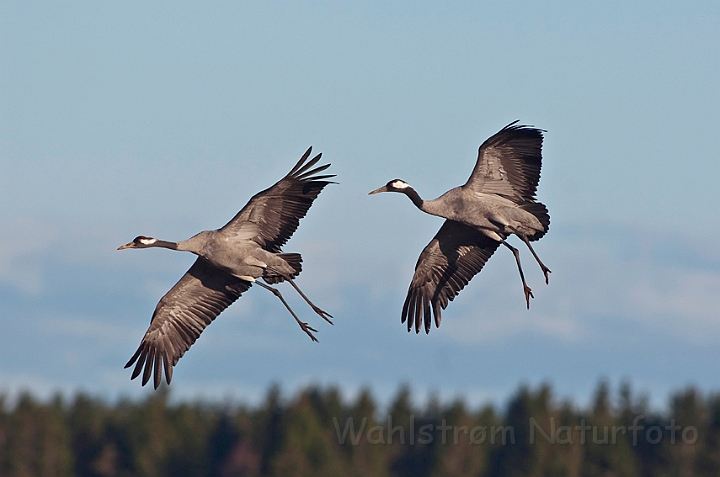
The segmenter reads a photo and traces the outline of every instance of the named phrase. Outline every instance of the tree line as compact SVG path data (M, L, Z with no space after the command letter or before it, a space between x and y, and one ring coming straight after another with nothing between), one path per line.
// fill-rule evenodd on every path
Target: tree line
M142 401L121 400L113 404L81 393L66 399L59 395L44 403L26 392L9 404L8 396L0 396L0 475L9 477L202 476L419 476L720 476L720 394L702 395L691 387L671 395L667 410L651 410L646 397L633 395L630 386L624 383L613 396L606 382L600 382L588 409L554 399L549 384L533 389L521 386L502 409L488 405L472 410L460 399L445 404L431 398L425 406L415 407L409 388L401 387L389 406L381 409L368 389L345 401L337 388L308 387L291 398L283 398L278 387L272 387L258 406L193 402L173 402L166 387Z

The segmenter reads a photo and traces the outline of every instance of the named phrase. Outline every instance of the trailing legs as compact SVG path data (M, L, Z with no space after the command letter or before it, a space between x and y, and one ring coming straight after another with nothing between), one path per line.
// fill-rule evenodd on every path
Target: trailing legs
M279 290L263 283L259 281L255 280L254 283L270 291L277 297L278 297L288 310L295 319L301 328L312 340L316 342L318 341L312 333L313 332L317 332L317 330L311 327L306 323L301 321L294 312L284 299L282 295Z
M503 244L511 250L516 260L523 286L526 300L527 308L529 309L530 302L530 298L534 298L531 290L526 283L521 265L520 258L519 250L503 240Z

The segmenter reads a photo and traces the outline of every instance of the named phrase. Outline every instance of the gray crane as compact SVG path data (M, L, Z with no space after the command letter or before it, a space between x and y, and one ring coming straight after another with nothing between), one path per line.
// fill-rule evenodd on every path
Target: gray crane
M549 230L550 218L546 207L535 198L541 167L541 151L544 131L529 126L519 125L514 121L488 139L480 146L476 165L467 183L448 191L435 200L423 200L411 186L398 178L369 193L396 192L406 194L416 207L429 214L447 219L432 240L420 254L402 311L402 323L407 322L408 332L414 327L419 334L422 321L427 334L431 327L431 308L438 328L442 319L441 312L481 269L501 243L512 251L518 266L528 310L533 295L525 280L520 260L519 250L508 243L505 239L514 233L527 245L543 271L547 284L550 269L544 265L529 242L539 240Z
M309 148L290 172L273 186L253 196L241 211L223 227L217 230L203 231L184 241L172 242L141 236L117 249L159 247L194 253L199 256L186 273L161 299L155 309L148 329L135 353L124 368L135 365L131 379L135 379L143 369L142 386L146 384L154 370L154 388L159 388L164 367L166 382L170 385L174 366L211 322L255 283L271 292L278 297L303 330L314 341L318 341L312 333L318 331L300 320L284 299L279 290L268 285L286 281L293 287L318 315L331 324L331 315L314 305L292 280L301 273L302 256L297 253L281 253L281 248L292 235L316 198L334 175L316 175L328 168L330 164L313 168L321 158L321 153L307 161L313 148ZM267 284L260 282L261 277Z

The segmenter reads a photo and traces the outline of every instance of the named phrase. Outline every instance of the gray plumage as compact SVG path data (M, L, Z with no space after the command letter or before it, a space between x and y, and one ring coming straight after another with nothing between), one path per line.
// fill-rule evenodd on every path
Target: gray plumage
M476 165L466 184L452 189L434 200L423 200L413 188L398 178L369 193L396 192L406 194L421 211L448 219L419 257L402 311L402 322L419 332L422 324L429 334L433 315L438 328L442 318L441 312L481 269L500 244L507 246L515 256L528 309L532 291L526 284L517 249L506 242L506 238L514 233L527 245L543 271L547 284L550 271L537 256L529 242L538 240L549 230L550 218L546 207L535 199L541 168L543 131L529 126L516 125L516 120L488 139L480 146Z
M233 219L220 229L201 232L187 240L179 242L169 242L141 236L117 249L159 247L191 252L199 256L185 275L160 300L153 314L150 325L137 350L125 367L135 364L132 380L143 372L142 385L146 384L154 372L154 388L159 387L164 369L166 383L170 384L174 366L211 322L255 283L276 295L311 339L317 341L313 333L317 331L300 320L286 302L278 290L256 280L260 278L270 284L286 281L292 285L318 315L332 324L330 315L313 304L292 280L301 272L302 257L296 253L281 253L281 248L292 235L314 201L333 175L317 175L328 168L330 164L312 168L322 158L320 153L308 162L312 147L309 148L292 170L273 186L253 196L246 205Z

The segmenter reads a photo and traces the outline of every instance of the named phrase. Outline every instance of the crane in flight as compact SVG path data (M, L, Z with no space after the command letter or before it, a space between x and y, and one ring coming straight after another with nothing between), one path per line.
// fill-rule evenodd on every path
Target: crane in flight
M546 206L536 200L536 191L540 176L542 153L543 131L529 126L519 125L514 121L489 138L480 146L476 165L469 179L463 186L455 187L434 200L423 200L415 190L403 180L395 179L369 193L394 192L405 194L420 211L447 219L436 235L420 254L402 311L402 324L407 321L408 331L414 328L418 334L423 323L427 334L431 327L431 310L438 328L442 319L441 312L481 269L501 243L512 251L518 267L528 310L533 293L526 282L520 260L520 251L505 240L511 235L516 235L526 244L542 270L547 284L550 270L540 259L529 242L540 240L548 231L550 219Z
M135 379L143 371L142 385L147 384L154 370L154 388L158 388L164 371L166 382L170 385L174 366L212 321L254 284L271 291L281 301L303 330L314 341L318 341L312 333L318 331L300 320L284 299L280 291L270 285L287 281L320 317L332 324L332 316L312 303L293 280L301 273L302 256L297 253L282 253L281 248L292 235L316 198L334 175L318 175L331 165L327 164L313 168L321 158L321 153L308 161L313 148L309 148L288 174L271 187L256 194L235 217L220 229L203 231L184 241L172 242L141 236L117 249L158 247L194 253L199 257L176 284L161 298L154 311L150 325L137 350L125 366L127 368L135 364L131 379Z

